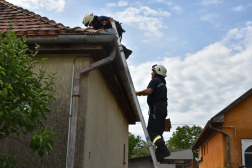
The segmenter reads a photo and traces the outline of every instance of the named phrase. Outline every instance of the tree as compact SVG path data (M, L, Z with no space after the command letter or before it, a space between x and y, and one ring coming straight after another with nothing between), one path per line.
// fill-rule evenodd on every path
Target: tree
M11 138L20 142L36 151L41 158L45 153L49 154L54 144L52 140L56 139L56 134L45 127L43 123L46 121L46 113L52 111L46 106L50 105L50 101L56 99L52 94L56 91L52 88L56 73L46 74L46 71L42 69L45 59L40 60L42 61L33 61L38 52L33 53L32 51L29 51L28 46L25 44L26 38L17 39L17 35L11 31L12 26L10 26L6 33L0 31L0 140ZM0 168L5 168L12 167L16 164L15 160L10 157L10 155L1 151L0 154ZM24 142L20 134L31 137L29 142ZM37 74L33 72L34 68L39 64L39 73ZM39 47L37 44L36 49ZM30 54L26 53L30 52Z
M169 149L169 150L173 151L177 150L181 150L191 148L194 143L198 137L202 130L202 128L198 126L196 126L190 127L186 125L182 127L177 127L175 132L173 132L172 136L166 143Z
M150 153L148 145L145 141L142 141L143 144L142 144L141 148L135 148L133 149L133 153L132 157L136 157L150 155Z
M166 143L167 146L170 151L182 150L185 149L192 148L192 147L194 143L195 142L202 131L202 128L198 126L188 127L190 126L184 125L186 126L176 128L176 132L173 132L172 136ZM199 153L197 152L199 151L195 150L193 155L194 161L196 164L195 160L198 156L198 155L194 153ZM197 167L197 163L196 166L194 163L194 167Z
M139 136L134 137L136 136L132 134L132 135L129 136L129 145L128 154L128 158L130 158L135 154L136 150L138 150L142 148L144 144L144 141L140 139L142 138Z

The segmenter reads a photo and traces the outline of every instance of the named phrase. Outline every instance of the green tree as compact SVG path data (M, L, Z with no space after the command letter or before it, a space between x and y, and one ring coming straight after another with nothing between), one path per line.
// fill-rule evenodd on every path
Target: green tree
M6 33L4 32L0 32L0 140L11 138L20 142L36 151L42 157L45 153L49 154L54 144L53 141L56 137L55 133L45 127L43 123L46 121L46 113L52 111L46 106L50 105L50 101L56 98L52 95L55 91L52 87L54 83L53 82L56 73L46 74L46 71L42 69L45 59L38 61L33 61L38 52L26 54L29 50L27 45L25 43L27 38L23 37L21 39L17 39L17 35L11 30L12 26L10 26ZM1 150L0 155L0 168L9 168L16 164L14 159L8 154ZM20 134L31 137L29 142L25 142L20 135ZM38 65L38 74L33 72L34 68ZM37 44L36 50L39 46Z
M135 153L137 149L138 150L142 148L144 144L144 141L140 139L142 138L140 136L136 136L132 134L132 135L129 136L129 143L128 147L129 145L128 154L128 158L129 158L133 157L131 156L135 154L134 151Z
M202 132L202 128L198 126L196 126L190 127L186 125L182 127L177 127L175 132L173 132L172 136L166 143L169 148L169 150L173 151L176 150L181 150L191 148L194 143L198 137L201 132Z
M182 127L177 127L175 132L173 132L172 136L167 142L166 140L166 144L169 150L172 151L181 150L185 149L192 148L192 147L194 143L195 142L202 131L202 128L198 126L196 126L190 127L186 125ZM194 161L196 157L198 157L195 153L199 153L197 152L199 151L195 150L194 157Z
M133 153L132 157L136 157L150 155L150 153L149 148L146 142L144 141L142 141L142 145L141 148L135 148L133 149Z

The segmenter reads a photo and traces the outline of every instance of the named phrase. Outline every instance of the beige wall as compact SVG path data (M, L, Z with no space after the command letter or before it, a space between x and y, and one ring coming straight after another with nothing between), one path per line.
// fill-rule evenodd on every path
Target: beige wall
M98 69L89 73L88 80L88 104L86 114L85 130L84 153L84 157L83 168L113 167L119 168L128 167L128 122L116 101L116 100L108 85L105 81L100 71ZM124 152L124 143L125 145L125 158L126 164L123 164Z
M123 146L125 143L125 160L128 161L128 123L103 77L98 69L81 76L81 82L78 119L78 127L76 145L75 168L102 167L127 167L127 164L123 166ZM46 127L53 130L57 135L57 139L53 148L50 156L45 156L41 158L28 147L27 147L21 143L11 139L1 140L0 151L5 151L12 155L17 161L21 161L27 164L27 167L46 168L63 168L66 164L67 138L68 134L68 125L71 90L71 85L73 64L73 60L78 56L90 56L88 55L65 54L63 55L38 55L36 59L40 59L44 57L50 58L45 62L44 69L48 72L58 72L54 87L56 91L55 95L56 99L50 106L51 110L47 117ZM75 62L75 69L76 71L85 66L89 65L92 61L91 57L78 57ZM29 141L29 137L26 136L22 137L24 141ZM90 153L90 160L89 157L89 151Z

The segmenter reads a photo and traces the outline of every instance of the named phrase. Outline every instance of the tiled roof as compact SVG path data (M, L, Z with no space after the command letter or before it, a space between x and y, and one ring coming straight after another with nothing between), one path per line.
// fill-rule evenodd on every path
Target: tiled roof
M16 31L16 34L20 35L35 36L54 36L61 35L82 34L99 34L99 32L92 29L85 29L78 27L70 28L65 26L61 23L56 23L55 21L51 20L50 20L46 17L42 17L28 10L14 5L4 0L0 0L0 31L6 31L7 29L7 25L10 25L10 20L11 20L14 26L13 25L12 31Z

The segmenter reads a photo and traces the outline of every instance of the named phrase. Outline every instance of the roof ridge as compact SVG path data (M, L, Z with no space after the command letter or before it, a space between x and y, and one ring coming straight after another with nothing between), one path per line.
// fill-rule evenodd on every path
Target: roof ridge
M52 26L57 27L61 29L64 29L69 28L67 25L67 27L65 26L61 23L57 23L53 20L49 20L47 17L43 17L38 14L33 13L35 12L30 11L27 9L25 9L21 7L15 6L15 5L4 0L0 0L0 3L3 3L5 5L9 6L9 7L19 11L20 12L21 12L27 15L32 16L35 18L36 18L45 22Z

